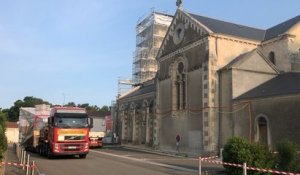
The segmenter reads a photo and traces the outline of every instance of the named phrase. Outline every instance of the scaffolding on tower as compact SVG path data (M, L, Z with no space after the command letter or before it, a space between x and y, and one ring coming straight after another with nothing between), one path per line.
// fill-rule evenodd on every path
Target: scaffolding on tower
M119 77L118 80L118 94L117 98L121 97L123 95L129 91L133 88L134 84L132 80L132 79L124 77Z
M156 56L172 20L172 17L173 16L158 12L152 12L150 15L141 21L138 21L136 28L136 49L133 55L133 62L132 79L134 84L140 84L155 77L157 71L157 67Z

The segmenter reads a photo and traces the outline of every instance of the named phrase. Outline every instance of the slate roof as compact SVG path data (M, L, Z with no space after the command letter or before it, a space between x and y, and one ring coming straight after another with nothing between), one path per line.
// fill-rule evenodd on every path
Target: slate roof
M268 40L277 36L284 33L285 32L294 25L298 22L300 21L300 15L297 16L291 19L281 23L273 27L266 30L266 34L264 40Z
M207 27L212 31L215 33L220 33L229 35L234 36L251 39L255 40L262 41L268 40L278 36L284 33L290 28L298 22L300 21L300 15L293 18L277 25L266 30L250 27L233 23L223 21L211 18L201 16L189 13L187 13L199 22L206 26Z
M206 17L200 16L193 14L188 13L190 15L204 25L214 32L216 33L229 34L227 35L237 36L250 39L262 41L264 38L265 30L259 29L241 25L223 21Z
M153 92L155 91L155 84L149 84L151 85L143 86L142 86L137 90L133 92L128 94L129 95L125 95L124 97L121 98L123 99L137 96Z
M281 74L274 78L249 91L243 94L236 98L234 99L236 100L247 99L256 98L260 98L273 96L284 95L300 93L300 73L283 73L285 74Z

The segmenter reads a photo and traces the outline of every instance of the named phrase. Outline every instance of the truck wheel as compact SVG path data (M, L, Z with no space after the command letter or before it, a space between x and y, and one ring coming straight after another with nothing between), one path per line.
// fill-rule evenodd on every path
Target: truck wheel
M38 151L40 156L44 155L42 153L42 147L38 147Z
M82 154L78 156L80 157L78 158L85 159L87 155L86 154Z
M50 148L48 148L47 151L47 157L48 159L52 159L53 158L52 153Z

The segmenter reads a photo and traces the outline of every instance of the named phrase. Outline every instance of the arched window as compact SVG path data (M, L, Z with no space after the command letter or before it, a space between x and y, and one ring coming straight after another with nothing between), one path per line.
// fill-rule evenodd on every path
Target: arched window
M269 53L269 59L275 66L275 53L273 51Z
M184 64L181 62L180 62L177 67L176 85L176 89L177 103L177 110L185 109L186 107L186 87L185 89L186 83L186 76L184 72Z

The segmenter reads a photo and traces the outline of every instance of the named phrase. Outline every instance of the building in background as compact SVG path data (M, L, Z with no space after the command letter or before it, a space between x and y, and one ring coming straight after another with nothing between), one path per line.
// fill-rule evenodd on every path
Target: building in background
M155 77L157 71L157 67L156 56L170 24L173 18L167 14L156 12L152 12L150 15L137 24L136 29L136 49L133 55L132 80L134 84L140 84Z
M18 143L19 139L19 132L18 123L16 122L6 122L6 130L5 132L8 144L9 143Z

